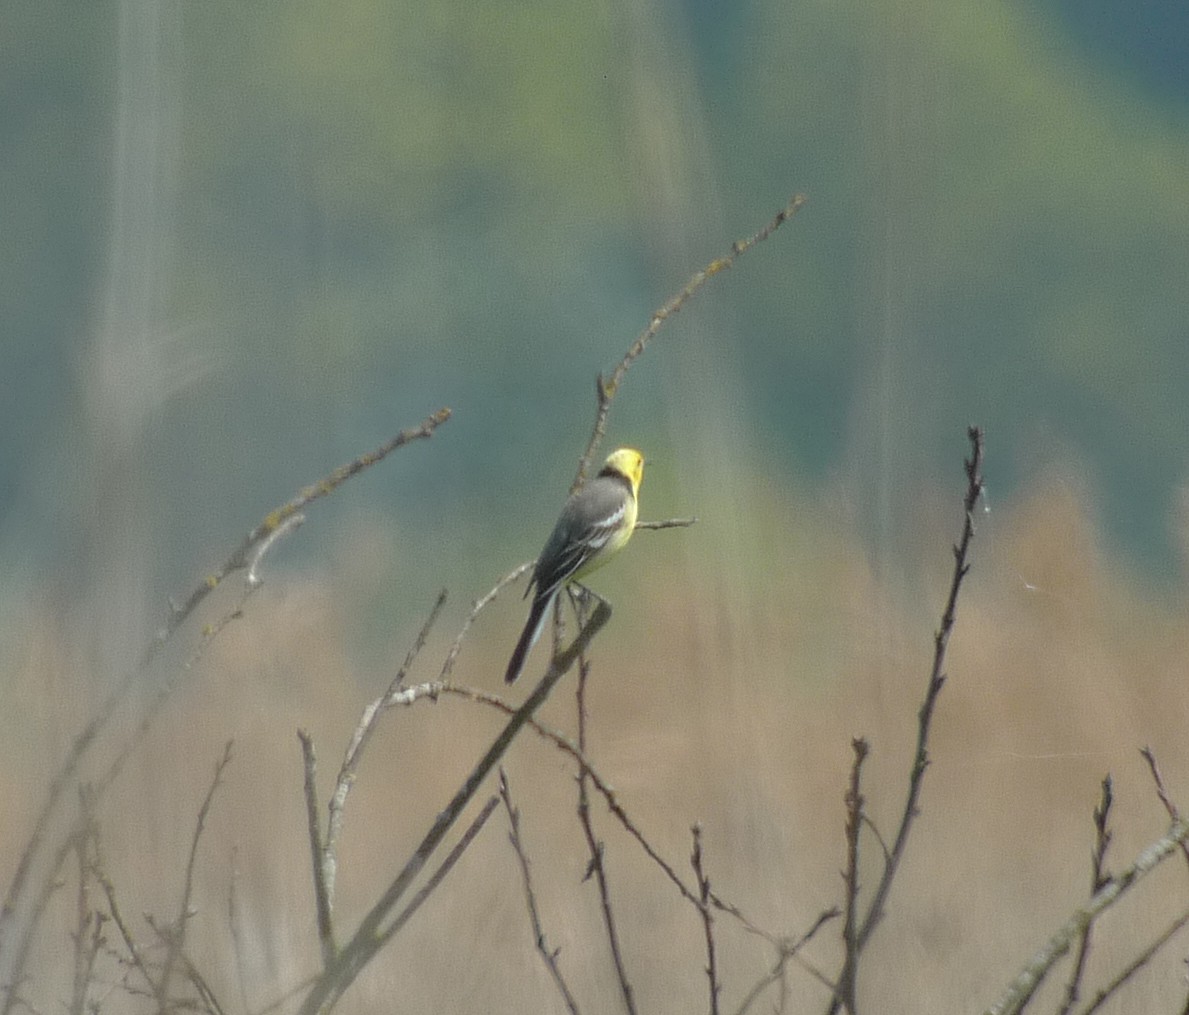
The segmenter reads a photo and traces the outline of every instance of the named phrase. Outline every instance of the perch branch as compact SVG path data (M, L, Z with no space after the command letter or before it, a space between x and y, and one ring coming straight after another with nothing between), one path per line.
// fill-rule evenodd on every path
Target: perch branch
M506 751L515 737L543 703L557 683L610 617L610 608L601 603L585 627L580 631L572 645L553 660L546 673L525 702L514 714L447 806L438 816L409 860L365 917L353 938L341 951L332 966L317 979L301 1007L302 1015L328 1012L387 939L381 936L381 925L444 838L487 775ZM393 703L399 703L402 694L393 695Z

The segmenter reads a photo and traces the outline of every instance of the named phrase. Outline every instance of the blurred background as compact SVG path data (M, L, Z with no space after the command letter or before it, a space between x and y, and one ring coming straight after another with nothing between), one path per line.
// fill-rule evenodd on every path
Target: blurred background
M414 679L431 679L474 599L541 548L593 423L595 376L612 368L661 302L800 192L806 208L668 321L619 391L603 450L630 443L647 453L643 516L698 516L695 528L644 533L594 584L617 608L597 646L592 751L671 856L687 855L689 823L702 819L715 886L776 931L798 932L837 897L850 735L873 741L870 796L886 835L894 825L960 516L967 423L986 427L988 488L943 700L916 859L864 981L890 1012L984 1004L1086 891L1091 809L1106 770L1120 785L1119 865L1165 823L1135 748L1150 742L1189 801L1184 674L1189 533L1189 15L1181 2L987 0L525 3L110 0L14 0L0 12L0 730L6 813L0 868L6 886L57 764L95 704L134 667L167 609L295 490L447 404L453 419L311 509L308 523L268 558L265 589L187 677L111 794L110 853L139 912L173 892L211 768L228 736L239 748L205 874L210 906L225 912L234 846L245 927L234 949L216 919L204 954L255 1011L315 965L295 727L316 734L327 780L361 708L390 681L440 587L451 597ZM535 959L503 831L477 845L465 891L425 916L420 935L347 998L363 1012L398 978L411 1010L513 1010L532 977L544 1011L556 1000ZM458 703L398 718L359 782L354 871L340 903L349 926L496 727ZM574 791L561 760L535 744L518 755L525 813L557 873L556 899L586 898L551 915L589 996L616 1003L568 803ZM698 926L623 841L624 918L648 1011L703 1003ZM518 588L502 595L471 632L455 678L493 690L524 617ZM184 661L198 633L138 681L127 723ZM729 989L736 1001L771 958L744 938ZM1139 987L1148 1000L1184 993L1176 956ZM477 960L473 976L443 976L438 935ZM56 961L48 932L35 959L50 999Z

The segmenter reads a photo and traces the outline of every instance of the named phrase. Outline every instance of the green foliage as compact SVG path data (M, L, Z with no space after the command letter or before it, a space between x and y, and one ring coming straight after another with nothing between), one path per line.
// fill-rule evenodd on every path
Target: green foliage
M683 315L665 339L700 346L689 356L718 368L676 380L667 362L634 373L630 395L636 406L656 405L666 384L712 384L738 372L746 395L745 427L762 421L768 451L822 475L853 447L855 429L919 451L909 471L932 473L956 427L978 418L1023 476L1042 464L1029 450L1044 431L1094 460L1115 496L1117 530L1129 512L1148 512L1134 531L1159 531L1168 504L1132 503L1130 489L1153 490L1182 443L1189 263L1189 143L1168 112L1079 54L1057 24L1011 1L761 2L724 11L561 4L226 1L176 7L178 38L165 40L179 104L174 260L168 278L166 330L191 329L200 356L218 362L216 386L173 408L159 436L164 442L197 432L212 400L228 408L203 441L251 431L270 460L305 427L333 425L346 456L403 420L449 401L479 428L466 453L496 469L525 450L572 456L558 441L572 432L595 371L612 364L657 305L710 257L801 189L811 203L788 237L715 286L689 314L739 326L690 336ZM18 4L6 8L2 67L6 235L20 237L0 256L0 297L12 359L44 380L27 390L42 405L71 405L63 364L104 294L104 252L114 224L103 218L117 86L118 5ZM526 411L545 423L522 449L513 422ZM650 425L688 427L671 403ZM45 420L16 393L10 413Z

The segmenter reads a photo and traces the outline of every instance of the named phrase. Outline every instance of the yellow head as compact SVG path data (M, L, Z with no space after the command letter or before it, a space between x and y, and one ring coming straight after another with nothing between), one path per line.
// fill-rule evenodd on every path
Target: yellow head
M624 447L613 451L607 458L598 475L618 474L627 479L631 487L633 496L637 496L643 473L644 459L640 452L631 448Z

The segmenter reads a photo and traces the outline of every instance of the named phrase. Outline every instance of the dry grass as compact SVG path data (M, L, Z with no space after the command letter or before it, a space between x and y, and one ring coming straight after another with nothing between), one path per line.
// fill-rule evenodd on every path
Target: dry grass
M1117 870L1168 826L1138 749L1149 743L1161 761L1173 798L1189 803L1189 739L1186 734L1189 627L1179 604L1146 593L1103 548L1080 500L1059 484L982 518L971 577L961 600L919 820L884 923L861 967L859 1002L879 1013L977 1011L991 1002L1045 937L1088 895L1093 809L1104 772L1115 776L1114 841L1107 865ZM797 934L842 896L844 800L853 734L871 742L864 787L871 815L887 836L898 818L957 522L953 499L922 509L923 558L895 579L879 574L827 504L759 505L755 545L781 548L767 558L769 580L727 590L676 565L655 540L638 548L651 584L618 592L648 606L619 612L595 646L589 754L656 848L687 876L691 822L702 821L706 867L715 890L771 931ZM312 579L263 590L172 699L100 810L102 849L129 923L149 940L142 912L174 916L196 813L225 740L235 739L234 759L216 799L201 846L187 950L229 1012L258 1011L318 966L296 728L308 728L319 748L322 800L362 707L392 676L352 666L343 592ZM499 811L446 883L343 999L341 1012L564 1011L531 939L517 867ZM348 807L338 879L337 921L350 929L399 867L500 724L497 716L470 702L444 700L388 715L370 748ZM507 763L549 942L585 1012L620 1010L575 808L574 768L557 750L526 732ZM0 877L7 883L53 767L89 706L87 673L65 655L70 635L42 615L28 623L22 658L8 661L0 763L5 815L0 831ZM621 934L640 1012L683 1012L707 1009L701 921L595 802ZM1091 992L1186 903L1186 870L1172 862L1097 928L1087 979ZM68 1000L75 887L64 884L39 939L25 993L48 1013ZM495 688L520 604L504 602L482 617L454 675L460 683ZM772 962L771 949L721 916L716 925L727 1012ZM1106 1011L1172 1011L1185 1001L1182 940ZM812 941L806 956L831 975L838 969L840 924ZM795 1010L826 1008L826 990L794 968ZM447 622L426 651L416 680L434 677L452 633ZM572 730L573 699L562 687L541 718ZM878 876L875 844L865 838L864 885ZM111 993L103 1011L138 1010ZM1055 1007L1060 975L1038 1010Z

